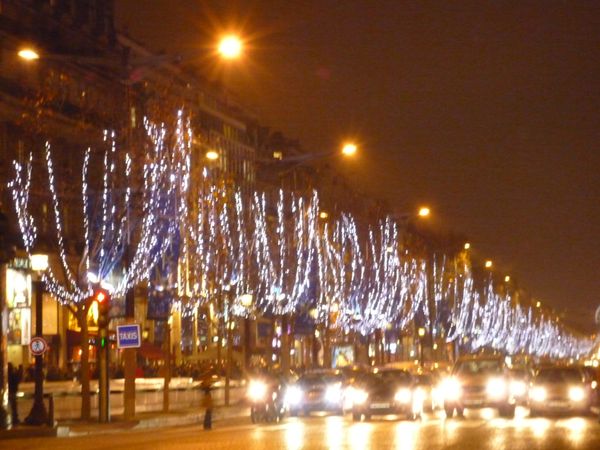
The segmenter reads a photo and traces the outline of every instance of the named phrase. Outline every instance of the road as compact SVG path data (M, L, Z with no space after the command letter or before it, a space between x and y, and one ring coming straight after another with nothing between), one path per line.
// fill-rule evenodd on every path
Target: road
M522 412L513 420L499 418L491 411L468 413L466 418L445 420L442 414L429 416L417 422L387 418L367 422L353 423L349 417L323 417L289 418L278 424L268 425L251 425L247 419L237 419L220 423L211 431L201 430L199 426L191 426L66 438L34 438L0 442L0 449L24 450L97 449L157 450L164 449L232 449L283 449L288 450L311 449L384 449L421 450L451 449L462 450L497 450L504 449L519 450L548 449L557 450L564 449L595 450L600 449L600 425L595 418L529 418Z

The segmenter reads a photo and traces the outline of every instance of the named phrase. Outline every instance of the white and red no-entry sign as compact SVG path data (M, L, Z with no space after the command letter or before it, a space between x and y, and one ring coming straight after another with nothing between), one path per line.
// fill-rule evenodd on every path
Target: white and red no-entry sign
M38 356L44 354L48 349L48 345L44 338L42 337L33 337L30 342L29 347L31 352L34 356Z

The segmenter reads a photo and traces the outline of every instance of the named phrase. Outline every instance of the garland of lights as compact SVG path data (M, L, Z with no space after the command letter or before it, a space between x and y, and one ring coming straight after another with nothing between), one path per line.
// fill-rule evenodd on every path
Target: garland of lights
M286 314L311 309L316 323L350 332L355 331L365 335L379 329L407 329L419 314L425 327L449 342L458 341L470 351L488 347L511 353L527 352L533 355L576 355L585 353L590 344L565 333L557 323L545 318L536 319L531 308L516 307L510 295L496 292L490 277L482 293L476 289L470 264L465 257L451 259L444 255L434 254L429 269L425 260L413 257L401 247L399 227L389 218L368 229L366 241L361 238L354 218L348 213L329 223L318 222L318 196L315 192L308 200L280 191L271 203L266 193L253 193L250 203L245 203L242 194L212 185L204 190L194 230L195 271L202 274L203 286L210 285L212 298L230 294L222 286L232 289L231 313L238 316L250 314L239 302L239 296L248 292L254 296L254 312L261 314ZM434 297L428 301L429 290Z
M216 183L205 168L191 195L192 132L188 118L179 110L173 129L143 119L150 147L140 171L143 181L138 205L133 204L135 164L128 152L118 152L116 134L105 130L101 185L96 193L91 186L92 148L86 148L83 160L81 185L84 243L79 272L95 274L96 282L113 282L113 295L121 296L133 286L150 278L151 271L177 240L177 286L180 300L172 306L186 316L195 312L200 305L221 302L216 315L227 321L233 316L261 314L283 315L310 311L317 325L366 335L382 329L407 330L417 321L437 337L456 343L471 352L487 347L513 354L523 353L561 358L578 356L590 352L592 341L579 339L565 331L559 322L519 303L510 292L497 291L491 278L478 290L466 252L451 258L443 254L432 254L429 260L413 256L403 245L402 227L389 217L361 230L352 215L345 213L330 222L319 221L319 198L316 192L305 198L280 190L274 195L256 192L247 197L223 183ZM50 143L45 143L45 157L58 254L65 281L59 280L50 267L44 277L48 291L64 303L78 304L89 297L92 285L88 276L78 280L68 262L64 242L61 201L58 193ZM10 185L26 252L31 253L38 235L29 203L31 188L33 155L24 166L14 161L15 176ZM240 302L244 293L254 296L251 309ZM192 214L188 206L193 202L196 212ZM94 209L96 196L100 206Z
M174 211L186 218L185 202L181 200L189 182L189 160L191 137L189 123L183 122L183 114L180 110L175 131L175 145L169 145L164 141L168 134L165 124L158 126L145 119L144 124L150 143L150 151L145 155L143 167L143 186L140 193L142 218L136 227L135 211L132 204L133 162L129 153L117 152L116 135L113 131L104 131L105 148L101 166L103 170L101 185L98 193L101 205L99 213L93 206L94 193L90 187L91 148L86 149L83 160L81 186L84 246L80 264L84 273L80 280L76 278L65 251L61 201L56 188L56 179L50 143L45 142L45 158L48 177L48 189L52 200L57 249L62 271L65 275L65 281L60 281L55 275L51 265L44 275L46 289L63 304L79 304L87 300L92 292L92 282L97 283L111 290L114 297L122 297L127 290L148 278L150 271L167 247L180 222L175 217ZM31 189L32 155L25 167L14 161L15 176L10 185L20 228L26 251L31 254L37 238L37 230L29 203ZM126 247L130 247L131 257L129 267L122 267L127 263L124 259Z

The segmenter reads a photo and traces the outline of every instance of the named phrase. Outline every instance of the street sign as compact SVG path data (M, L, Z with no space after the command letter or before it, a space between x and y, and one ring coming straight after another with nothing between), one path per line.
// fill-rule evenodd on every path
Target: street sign
M48 349L48 345L44 338L42 337L33 337L30 342L29 346L31 353L35 356L43 355Z
M128 324L124 325L117 326L117 347L121 349L122 348L139 348L141 345L141 339L140 324Z

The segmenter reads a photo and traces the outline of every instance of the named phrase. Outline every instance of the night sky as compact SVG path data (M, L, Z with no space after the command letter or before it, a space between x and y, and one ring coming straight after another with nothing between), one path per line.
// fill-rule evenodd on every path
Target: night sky
M535 298L565 314L566 320L584 331L594 331L593 312L600 303L600 206L600 2L554 1L471 1L441 2L308 0L302 1L259 1L117 0L118 27L155 50L200 55L195 62L225 82L258 116L261 122L300 140L308 151L335 149L344 138L353 137L361 143L361 158L338 167L356 181L358 189L387 199L397 211L408 212L425 202L433 208L435 226L466 233L478 257L493 259L496 270L510 275ZM216 67L210 49L216 32L239 29L248 39L249 50L243 61L227 67Z

